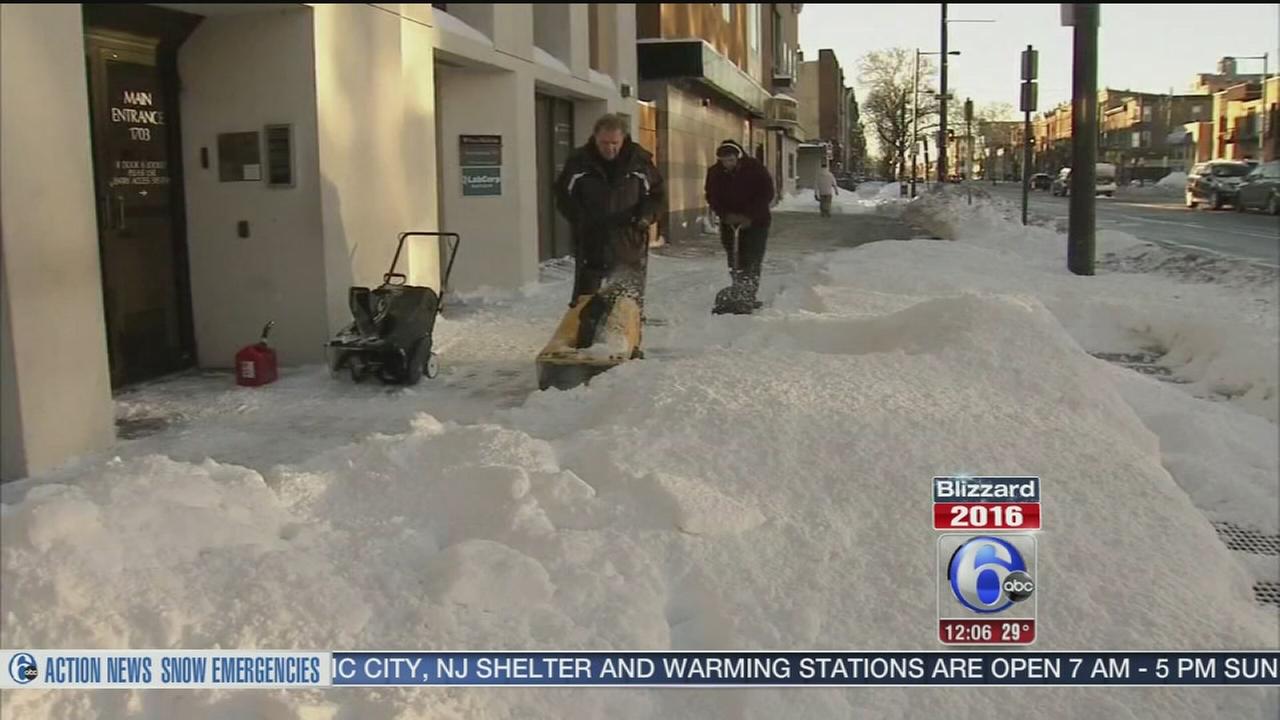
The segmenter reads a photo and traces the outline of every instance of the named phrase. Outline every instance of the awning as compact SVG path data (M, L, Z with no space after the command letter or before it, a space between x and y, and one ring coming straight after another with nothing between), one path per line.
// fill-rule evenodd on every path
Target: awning
M755 116L764 118L771 94L750 76L703 40L677 40L649 39L638 43L638 67L640 80L661 80L686 79L695 81Z

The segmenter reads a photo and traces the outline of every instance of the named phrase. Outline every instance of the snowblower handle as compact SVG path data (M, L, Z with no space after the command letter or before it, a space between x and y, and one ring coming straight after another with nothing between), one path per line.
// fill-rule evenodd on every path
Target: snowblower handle
M273 320L266 322L263 328L260 339L260 344L266 344L269 333L275 324Z
M398 246L389 271L384 276L384 280L394 277L405 277L401 274L396 272L397 264L407 238L417 236L443 238L450 240L448 251L449 255L441 281L439 295L440 301L436 312L442 312L444 304L444 297L448 288L448 284L461 241L460 234L451 232L413 231L401 233L398 240Z
M732 225L733 235L733 268L734 272L740 271L740 234L742 226L740 225Z

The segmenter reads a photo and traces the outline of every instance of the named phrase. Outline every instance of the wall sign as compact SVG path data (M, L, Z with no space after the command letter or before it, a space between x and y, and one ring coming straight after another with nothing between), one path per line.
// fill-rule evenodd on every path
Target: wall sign
M256 132L241 132L218 134L218 154L219 178L221 182L262 181L262 170L260 150L260 133Z
M459 135L459 153L463 196L501 196L502 178L501 174L502 156L502 139L500 135Z

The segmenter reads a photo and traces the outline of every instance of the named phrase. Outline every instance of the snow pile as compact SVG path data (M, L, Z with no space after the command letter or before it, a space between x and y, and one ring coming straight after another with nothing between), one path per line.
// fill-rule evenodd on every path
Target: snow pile
M627 364L574 391L541 393L489 424L463 427L421 415L406 434L377 436L264 475L211 462L193 464L152 457L108 464L90 483L38 486L4 511L5 643L25 647L186 647L448 649L934 649L935 533L920 519L930 477L938 473L982 469L1043 475L1050 528L1041 534L1040 574L1053 581L1053 601L1041 604L1042 649L1263 648L1274 642L1277 618L1252 604L1249 579L1161 466L1158 443L1108 381L1108 369L1079 352L1053 316L1032 297L965 294L926 300L900 294L901 311L847 318L838 302L825 315L746 319L728 342L685 359ZM410 718L425 702L437 716L614 717L742 717L746 693L582 692L502 688L459 691L168 692L151 713L220 718L269 713L276 717ZM872 691L751 691L751 717L817 717L872 704L878 717L941 710L942 697L889 689ZM1261 690L1216 695L1158 689L1126 695L1161 717L1238 716L1264 702ZM988 689L958 693L983 702L948 704L950 717L977 717L991 701L1021 712L1083 692ZM7 705L15 717L62 717L85 705L86 693L8 693ZM159 717L129 710L129 692L98 699L94 717ZM1115 598L1158 598L1159 613L1149 605ZM1206 604L1216 610L1213 624L1201 621ZM833 280L850 268L828 267Z
M1033 291L1087 349L1096 352L1150 352L1162 356L1161 364L1188 384L1189 391L1205 397L1229 400L1250 412L1275 422L1280 414L1280 342L1276 308L1277 274L1237 261L1229 285L1245 285L1230 289L1218 284L1189 285L1158 276L1106 272L1106 265L1088 283L1066 272L1066 236L1044 227L1022 228L1016 219L1017 209L1012 203L974 194L974 205L968 205L962 190L925 194L906 208L904 216L942 236L987 251L967 271L942 282L945 288L986 288L992 291ZM1103 231L1096 237L1099 255L1136 259L1158 251L1126 233ZM937 259L940 263L969 262L968 256L959 260ZM928 275L927 281L936 282L944 278ZM911 262L922 262L918 252ZM1123 260L1111 264L1124 267Z
M1163 189L1171 189L1177 194L1181 193L1185 190L1188 174L1180 171L1176 171L1168 174L1157 182L1156 186Z
M831 213L836 214L857 214L874 213L899 202L898 185L890 184L881 186L878 184L869 191L863 191L864 185L859 187L857 191L852 192L842 189L832 198ZM789 212L820 213L819 201L815 198L814 191L810 190L800 190L785 197L773 208L777 212Z
M859 197L868 198L873 198L879 195L885 187L894 185L894 183L886 183L878 181L869 181L857 185L856 193Z
M1123 197L1157 197L1162 198L1181 197L1185 191L1187 174L1183 172L1172 172L1154 183L1138 184L1134 182L1120 188L1118 194Z

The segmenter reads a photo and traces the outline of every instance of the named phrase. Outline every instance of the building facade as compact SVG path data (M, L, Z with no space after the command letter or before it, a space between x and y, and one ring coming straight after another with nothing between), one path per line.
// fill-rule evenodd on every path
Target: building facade
M464 238L449 287L511 286L537 279L539 259L565 254L569 248L546 187L571 148L586 141L594 118L607 111L624 113L643 133L643 109L636 101L635 6L631 4L467 4L166 5L4 5L0 11L0 223L4 227L0 375L4 480L26 476L108 446L114 439L113 389L186 368L229 368L236 349L253 341L266 321L275 320L272 342L285 366L322 362L324 342L349 321L348 286L380 284L402 230L449 230ZM423 241L408 246L401 268L413 283L441 287L439 245ZM34 105L47 120L27 122Z
M766 63L764 5L719 3L685 4L636 4L637 53L640 82L639 97L657 107L659 169L666 181L667 207L660 224L662 233L674 242L699 234L710 219L706 205L704 187L706 170L715 160L715 148L723 139L736 139L754 157L767 163L768 116L773 96L773 62Z
M828 159L833 173L843 172L848 165L850 122L850 89L846 86L844 73L834 52L829 49L820 49L816 60L802 62L799 91L803 126L808 143L818 142L828 146Z
M799 20L802 3L774 3L762 5L766 18L763 28L764 65L771 95L766 105L765 162L774 179L778 198L794 193L797 188L797 152L804 135L800 120L800 102L797 96L799 58L800 54L798 34Z

